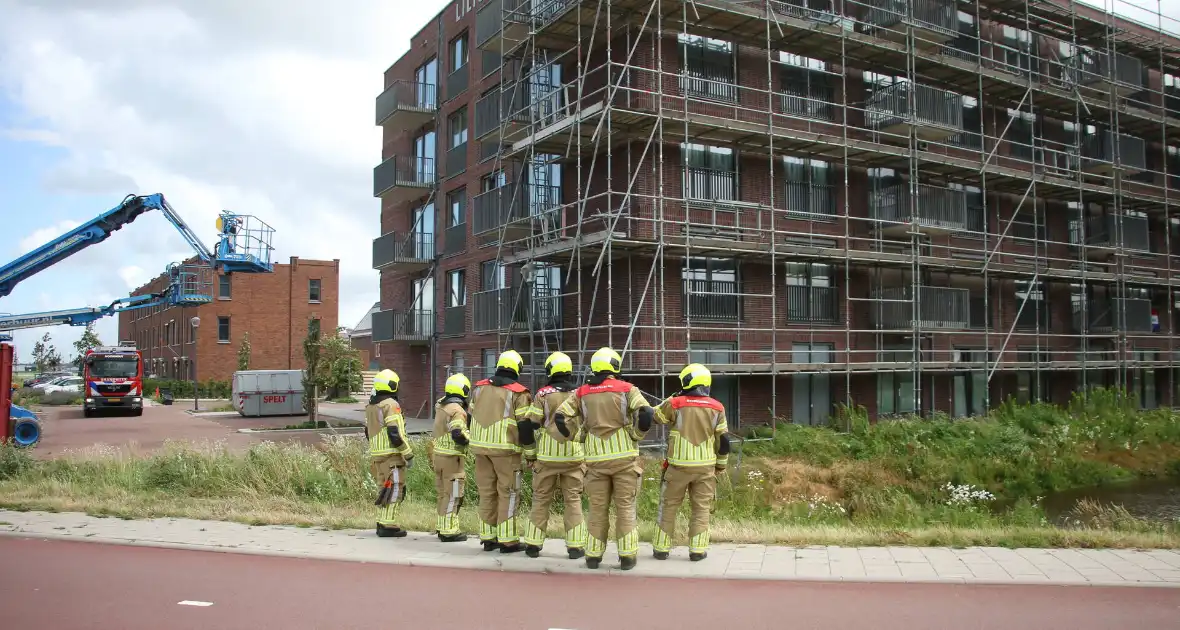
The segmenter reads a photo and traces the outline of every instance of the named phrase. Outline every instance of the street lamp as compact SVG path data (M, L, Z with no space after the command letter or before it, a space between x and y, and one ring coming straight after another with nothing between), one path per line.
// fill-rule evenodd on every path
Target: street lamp
M194 388L194 412L198 411L199 397L197 374L197 338L196 333L200 324L200 320L199 316L193 316L190 321L193 330L192 341L193 345L192 354L192 376Z

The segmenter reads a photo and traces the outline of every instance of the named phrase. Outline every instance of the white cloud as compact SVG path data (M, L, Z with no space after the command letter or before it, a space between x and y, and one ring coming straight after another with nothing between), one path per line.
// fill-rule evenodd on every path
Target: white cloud
M379 287L364 245L378 233L378 201L371 197L371 170L380 160L380 130L373 125L374 100L382 87L382 73L407 48L410 37L447 4L442 0L340 0L330 3L301 0L0 0L0 89L24 111L2 132L9 138L66 148L67 158L44 176L47 191L111 195L111 208L126 194L163 192L193 229L211 245L215 215L225 208L260 217L275 228L276 262L292 256L341 260L341 322L357 321L376 299ZM69 308L119 296L188 254L187 245L161 216L145 215L104 243L88 249L26 283L47 295L46 308ZM61 223L38 230L20 241L38 245L63 232ZM74 219L84 221L107 208L79 208ZM21 284L3 307L11 311L13 300L29 289ZM76 337L75 331L58 328L53 336ZM101 325L114 337L113 319Z

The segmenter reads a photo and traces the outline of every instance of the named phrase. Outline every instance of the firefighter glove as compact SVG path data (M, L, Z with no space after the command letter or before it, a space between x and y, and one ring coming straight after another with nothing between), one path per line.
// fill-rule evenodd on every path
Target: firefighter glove
M718 454L723 456L729 454L731 450L731 444L728 435L722 434L719 438Z
M386 431L391 444L394 448L399 448L404 445L404 441L396 425L386 427Z
M453 441L458 445L464 447L468 446L469 442L468 438L463 434L462 430L455 428L450 431L451 436Z
M640 431L645 432L651 428L655 415L655 410L649 406L641 408L638 412L638 427Z
M565 422L566 418L563 414L558 413L554 417L554 421L558 431L563 437L568 438L570 437L570 432Z
M537 427L531 420L525 420L518 423L519 441L521 446L532 446L535 442L535 431Z

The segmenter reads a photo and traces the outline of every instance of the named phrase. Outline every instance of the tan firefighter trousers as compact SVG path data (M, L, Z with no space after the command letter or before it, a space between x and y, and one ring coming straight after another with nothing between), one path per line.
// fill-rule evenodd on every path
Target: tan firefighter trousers
M660 499L657 518L659 528L653 541L653 549L658 552L670 551L672 538L674 537L677 513L687 493L690 501L691 509L689 531L691 553L704 553L709 545L709 521L716 490L716 470L714 466L684 467L669 465L664 472L660 489Z
M588 463L585 484L585 493L588 497L589 508L588 525L588 539L586 553L588 559L599 559L603 556L610 531L609 510L612 502L615 510L615 535L620 557L634 557L638 551L638 532L636 519L637 499L643 471L638 457L626 457L621 459Z
M512 544L520 542L516 518L519 507L522 473L521 455L509 452L503 455L491 456L477 453L475 460L475 474L480 503L479 512L481 522L480 535L481 541L496 541L502 544Z
M581 549L585 547L587 533L582 510L582 497L585 473L585 465L579 462L536 462L533 469L533 488L532 505L524 538L526 545L543 546L550 515L550 509L556 493L560 492L563 501L564 535L567 549Z
M383 527L393 528L397 527L396 518L397 509L406 496L406 470L404 466L394 466L393 462L401 463L403 459L399 456L381 456L370 459L370 473L377 486L377 492L380 493L386 481L391 482L391 493L389 503L383 506L377 506L377 523Z
M454 535L460 533L458 518L463 499L466 473L462 456L454 455L434 454L432 463L435 475L435 483L437 499L437 514L436 529L440 535Z

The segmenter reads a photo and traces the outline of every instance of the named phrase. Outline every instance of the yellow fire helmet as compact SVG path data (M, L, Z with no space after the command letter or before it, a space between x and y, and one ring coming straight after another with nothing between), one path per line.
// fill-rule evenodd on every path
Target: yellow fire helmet
M690 364L683 369L679 376L680 383L683 390L688 390L700 386L707 387L711 387L711 372L704 366L700 364Z
M373 383L374 392L382 392L397 393L400 379L397 373L390 369L381 370L374 378Z
M545 366L547 375L551 377L556 374L567 373L572 373L573 369L573 364L571 358L567 355L561 352L554 352L546 359Z
M471 389L471 384L468 377L460 373L451 375L446 381L444 390L445 394L458 396L466 398L469 394Z
M608 372L618 374L621 370L622 359L620 355L612 349L608 347L602 347L592 355L591 364L591 369L593 373Z
M497 362L496 367L510 370L519 375L523 367L523 360L520 354L514 350L508 350L500 354Z

